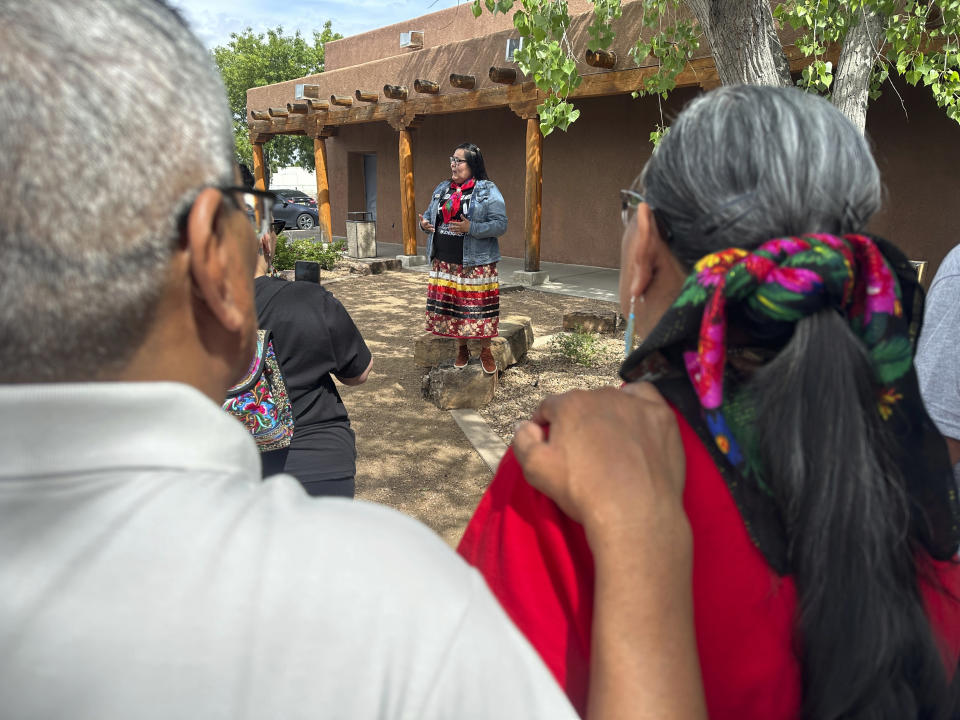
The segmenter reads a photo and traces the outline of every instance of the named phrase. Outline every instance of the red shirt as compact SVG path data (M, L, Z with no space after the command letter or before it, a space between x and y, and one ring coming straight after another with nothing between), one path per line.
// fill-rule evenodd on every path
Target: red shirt
M699 438L680 414L676 412L686 455L685 509L693 532L693 590L696 637L709 716L713 720L774 720L798 717L801 704L801 668L792 648L796 593L792 578L777 576L750 539L740 514L721 475ZM527 484L513 453L509 450L476 511L457 550L480 571L510 616L539 653L582 715L586 712L594 575L592 556L581 527L565 516L552 501ZM941 640L946 667L955 669L960 652L960 603L949 600L941 591L921 585L929 616ZM932 562L934 572L947 589L960 597L960 568L955 564Z

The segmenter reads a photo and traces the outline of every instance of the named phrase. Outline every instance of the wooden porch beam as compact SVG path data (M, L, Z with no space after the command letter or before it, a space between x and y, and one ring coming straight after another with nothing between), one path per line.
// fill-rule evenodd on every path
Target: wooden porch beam
M418 78L414 82L414 88L415 92L425 94L439 94L439 84L435 82L427 80L423 80Z
M331 107L323 125L340 126L380 121L403 124L403 116L425 116L515 106L528 101L543 102L544 97L530 81L511 85L498 85L468 92L445 95L428 93L434 88L439 89L437 83L418 79L418 92L429 91L407 100L401 86L384 86L384 97L403 101L391 103L374 103L343 108ZM616 95L630 93L640 87L646 78L658 72L660 66L651 65L627 70L601 70L584 75L581 84L570 95L571 99ZM713 58L708 56L691 60L676 78L677 87L699 86L706 89L717 86L719 80ZM297 134L298 127L283 124L281 119L263 120L257 110L249 124L251 132L267 134ZM797 71L810 62L792 44L783 47L792 71ZM320 85L304 85L305 97L319 96ZM451 80L451 86L458 86Z
M593 67L597 67L605 69L613 69L617 62L618 57L616 52L601 49L594 51L588 48L585 52L585 58L588 65Z
M317 199L319 223L325 234L326 242L332 242L332 223L326 149L325 138L321 136L314 139L314 147L317 190Z
M515 83L517 79L517 73L516 69L493 66L489 68L488 75L491 82L510 85Z
M255 189L266 190L265 164L264 161L263 144L255 142L252 145L254 184ZM261 220L259 209L259 204L255 204L255 220L259 229Z
M525 239L524 266L525 272L536 272L540 270L540 250L542 207L542 137L539 127L539 118L535 115L526 119L526 160L524 232Z
M388 99L395 100L407 100L408 96L408 90L405 86L385 84L383 88L383 93Z
M460 89L473 90L476 85L476 77L472 75L467 75L452 73L449 77L449 81L452 87Z
M380 121L389 122L397 120L401 115L414 116L424 116L503 107L529 100L539 101L536 87L533 81L521 84L490 87L471 92L446 95L421 95L404 102L386 102L348 107L336 107L331 105L323 120L323 125L340 126ZM248 124L252 133L283 134L286 127L275 118L271 121L253 121ZM292 122L300 118L291 118Z
M254 188L261 190L266 190L266 181L264 169L265 167L263 147L263 143L253 143L252 147L253 151L253 172L255 181Z
M404 255L412 256L417 254L417 214L416 210L413 159L412 130L408 128L404 128L399 131L399 165L401 192L401 211L403 250Z

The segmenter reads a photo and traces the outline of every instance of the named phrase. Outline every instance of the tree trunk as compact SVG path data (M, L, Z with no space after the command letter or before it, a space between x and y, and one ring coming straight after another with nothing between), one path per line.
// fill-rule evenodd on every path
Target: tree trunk
M858 18L847 34L840 56L834 79L832 91L832 103L863 133L864 131L869 95L871 75L875 64L879 45L881 44L886 19L871 6L864 6L858 13Z
M743 84L785 86L792 84L788 63L774 25L769 0L687 0L687 4L693 12L703 29L712 51L720 80L725 85Z

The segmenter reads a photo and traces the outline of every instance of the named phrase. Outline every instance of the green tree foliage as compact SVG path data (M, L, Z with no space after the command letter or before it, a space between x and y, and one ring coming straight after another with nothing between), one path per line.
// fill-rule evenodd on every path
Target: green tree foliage
M343 37L332 31L331 22L327 20L321 32L314 32L312 43L303 38L299 31L292 35L284 35L281 25L262 34L255 34L250 27L241 33L232 33L230 41L226 46L218 46L212 52L213 58L222 76L233 117L237 158L241 162L252 165L252 148L249 139L247 124L246 91L251 88L287 81L322 72L324 68L325 43ZM273 138L265 148L265 154L271 170L294 165L310 169L314 169L313 140L307 137L281 135Z
M894 72L912 85L925 84L948 116L960 123L960 0L788 0L773 3L775 18L801 32L796 45L811 62L797 83L806 89L829 96L837 71L826 58L830 48L842 47L853 27L867 15L879 17L881 48L874 53L872 76L864 90L871 100L879 96L882 83ZM514 14L514 24L523 39L523 48L514 55L518 65L547 96L540 108L541 132L545 135L557 128L565 130L580 114L567 97L581 82L576 60L566 36L571 21L565 0L521 0ZM637 65L659 65L659 71L646 79L633 95L656 95L665 98L675 86L677 76L696 51L704 34L696 12L706 15L715 6L732 0L642 0L642 19L639 28L630 28L632 45L630 55ZM620 0L593 0L594 14L588 30L590 50L609 49L615 36L613 24L621 15ZM492 13L512 12L515 0L473 0L473 15L479 16L485 7ZM745 9L769 0L738 0ZM655 141L665 130L662 125L650 137ZM743 18L751 17L751 11L744 9Z
M781 3L775 10L775 16L803 33L797 42L798 48L814 61L803 70L799 84L828 96L834 80L834 67L824 57L830 44L842 44L853 25L864 12L872 10L881 16L884 49L876 56L870 90L871 100L879 97L881 86L892 70L912 85L922 84L929 87L937 103L951 119L960 122L960 0L794 0Z

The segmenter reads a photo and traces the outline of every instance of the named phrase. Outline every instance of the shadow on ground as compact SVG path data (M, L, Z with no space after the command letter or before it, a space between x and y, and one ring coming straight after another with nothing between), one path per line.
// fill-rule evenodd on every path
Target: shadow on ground
M422 399L420 387L422 372L413 362L413 342L424 329L427 275L419 273L391 272L381 275L333 281L326 287L342 302L361 331L375 359L369 381L360 387L339 387L357 437L357 498L389 505L427 524L450 544L455 546L492 475L448 412L440 410Z

